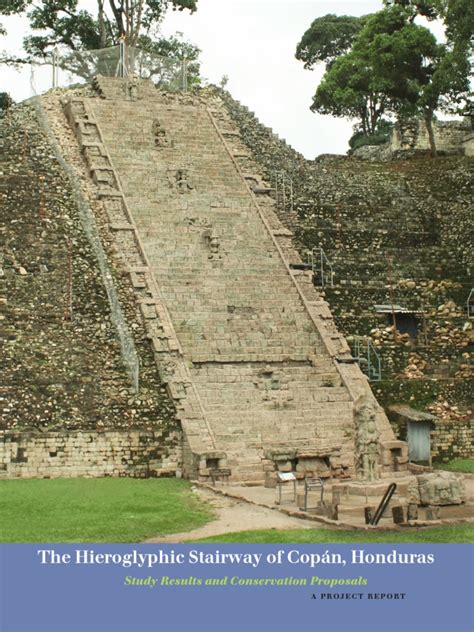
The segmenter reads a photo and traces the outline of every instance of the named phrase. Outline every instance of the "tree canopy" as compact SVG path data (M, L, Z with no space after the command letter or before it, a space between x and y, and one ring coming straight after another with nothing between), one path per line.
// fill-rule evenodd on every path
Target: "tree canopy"
M469 54L473 23L471 19L474 9L467 10L466 0L435 0L431 1L387 0L385 9L360 19L358 30L349 37L342 38L341 31L347 32L347 20L343 17L331 34L334 38L332 47L320 30L321 22L315 21L298 46L296 56L310 68L316 63L326 62L326 71L316 91L311 108L314 112L357 119L361 130L367 135L374 134L386 116L406 116L419 115L425 117L433 153L435 149L432 131L432 120L436 109L459 108L469 100ZM419 14L430 19L444 17L448 44L439 44L429 30L414 21ZM461 5L467 12L469 26L456 24L460 18ZM336 16L325 16L322 20ZM312 29L317 22L318 29Z
M24 38L24 56L3 59L3 63L18 63L44 59L50 54L53 48L58 47L64 52L79 52L107 48L118 44L123 37L130 47L138 47L152 55L161 55L176 61L186 58L192 62L189 68L191 83L199 76L199 65L197 61L200 52L198 48L178 37L162 38L159 33L160 26L168 8L193 12L197 9L197 0L93 0L91 9L79 9L79 0L3 0L0 6L0 15L27 15L30 27L34 33ZM70 69L79 74L86 74L87 61L81 59Z
M366 17L340 16L329 14L314 20L310 27L304 34L297 47L296 58L304 62L305 68L310 69L316 64L322 62L329 66L341 55L350 49L355 37L361 29Z
M161 23L168 8L194 12L197 8L197 0L94 0L94 9L88 10L78 9L79 0L41 0L37 2L30 0L4 0L0 6L0 15L27 14L31 29L39 33L28 37L24 41L25 49L29 56L34 58L43 57L53 46L63 46L71 50L90 50L115 45L123 35L130 46L136 46L142 35L149 36Z

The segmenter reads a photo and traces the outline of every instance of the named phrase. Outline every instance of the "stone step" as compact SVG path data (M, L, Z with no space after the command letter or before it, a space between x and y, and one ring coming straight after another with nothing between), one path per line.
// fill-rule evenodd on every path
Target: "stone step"
M125 198L182 349L199 403L218 450L226 453L233 481L263 481L263 446L275 445L305 449L324 436L338 445L346 445L353 426L352 401L298 291L295 281L275 245L273 234L263 222L247 182L267 191L267 183L248 165L246 184L202 103L193 95L179 96L156 94L148 83L139 94L139 106L123 95L128 83L109 81L96 84L106 99L91 99L90 108L102 131L104 143L124 192ZM223 122L222 130L230 144L240 134ZM157 120L165 133L165 142L153 133ZM188 423L188 432L199 432L203 425ZM282 231L276 216L271 223L273 231ZM335 329L329 322L327 332ZM326 309L325 321L331 320Z

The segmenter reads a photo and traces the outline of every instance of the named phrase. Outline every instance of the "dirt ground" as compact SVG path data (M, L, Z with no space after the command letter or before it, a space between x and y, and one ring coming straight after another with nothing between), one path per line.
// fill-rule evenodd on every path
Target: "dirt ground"
M247 488L235 487L225 487L225 492L231 492L236 498L219 494L206 487L193 487L193 492L201 499L213 507L216 518L204 526L187 532L171 534L164 536L157 536L146 541L148 543L179 543L239 531L266 529L315 529L329 526L322 523L290 516L271 508L276 498L275 491L262 488ZM465 473L464 477L467 503L441 508L441 519L451 521L467 520L474 521L474 475ZM246 498L246 501L237 499L239 496Z
M201 527L188 532L172 534L147 540L146 543L179 543L237 531L265 529L288 529L317 528L325 526L311 521L290 517L278 511L219 495L205 488L193 488L194 492L198 497L212 506L216 515L216 519Z

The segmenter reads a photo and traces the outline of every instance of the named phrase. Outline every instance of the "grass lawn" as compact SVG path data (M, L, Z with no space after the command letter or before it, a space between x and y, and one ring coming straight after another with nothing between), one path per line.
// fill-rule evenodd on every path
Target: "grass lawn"
M419 529L408 529L404 531L374 531L327 529L320 528L310 529L280 530L275 529L255 531L242 531L200 540L200 542L239 543L395 543L469 543L474 541L474 525L449 525L451 526L434 527Z
M194 497L187 482L174 479L139 479L117 478L83 479L68 479L0 481L0 542L8 543L19 542L138 542L157 535L189 530L201 526L213 518L212 509Z
M470 473L474 473L474 459L453 459L447 463L435 464L436 468L455 472Z

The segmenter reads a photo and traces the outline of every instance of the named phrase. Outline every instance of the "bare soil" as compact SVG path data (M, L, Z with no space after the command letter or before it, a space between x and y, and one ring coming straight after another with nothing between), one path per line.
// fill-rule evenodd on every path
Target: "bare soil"
M199 498L213 507L216 515L216 519L201 527L187 532L154 537L146 541L146 543L179 543L239 531L267 529L289 529L316 528L324 526L314 522L291 517L269 508L262 507L217 494L208 489L202 488L194 488L193 490Z

